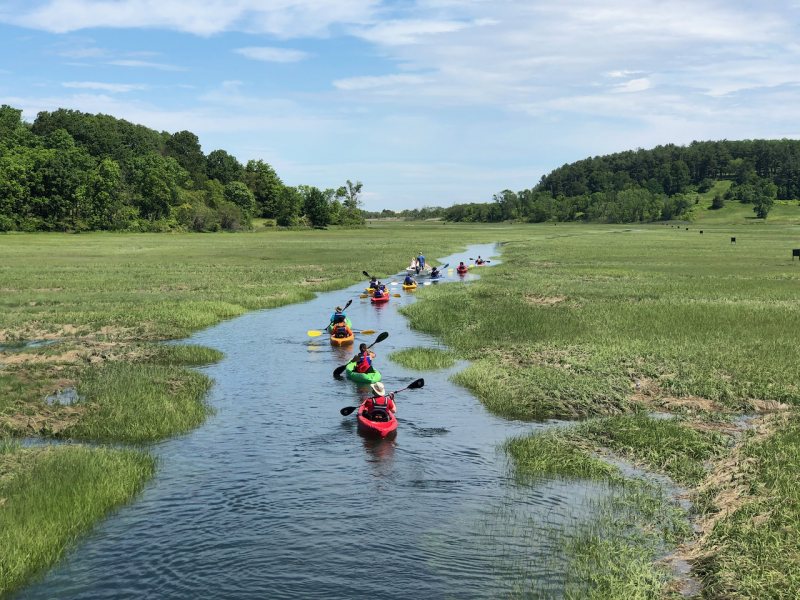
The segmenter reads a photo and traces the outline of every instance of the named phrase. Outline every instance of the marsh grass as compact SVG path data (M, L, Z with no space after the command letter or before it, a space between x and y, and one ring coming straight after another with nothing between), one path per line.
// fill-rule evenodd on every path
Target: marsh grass
M154 471L154 459L138 451L69 446L23 449L16 445L6 442L0 444L0 467L8 467L0 478L0 597L22 586L29 578L57 561L65 551L99 519L137 493Z
M717 523L703 548L704 554L698 565L708 597L718 597L772 599L794 599L800 597L800 554L798 550L798 531L800 527L800 487L797 482L800 471L800 416L794 412L789 423L765 439L751 439L744 445L740 479L746 478L747 491L742 504L733 514ZM719 511L725 507L714 507Z
M140 443L160 440L175 434L187 432L202 423L211 410L205 401L205 396L211 385L211 380L203 374L178 367L121 362L108 364L87 371L81 381L78 390L87 408L86 413L80 421L63 432L63 436L84 439Z
M705 462L721 454L728 444L727 438L720 433L694 430L677 420L669 419L655 419L643 414L634 414L609 417L587 421L577 426L575 434L604 448L609 448L625 458L647 465L651 469L668 475L677 482L690 485L699 483L706 473Z
M415 347L392 352L389 356L390 359L409 369L421 371L436 370L449 368L456 364L456 359L453 353L449 351L436 348Z
M211 348L203 346L191 344L159 344L148 347L146 353L146 362L167 366L206 366L220 361L224 355L221 351Z

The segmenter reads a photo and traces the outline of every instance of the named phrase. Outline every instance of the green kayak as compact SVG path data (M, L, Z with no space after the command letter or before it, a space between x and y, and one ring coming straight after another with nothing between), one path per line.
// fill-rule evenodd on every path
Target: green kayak
M352 381L360 383L375 383L381 381L381 373L376 369L371 373L359 373L354 371L355 366L355 362L349 362L346 367L346 377Z

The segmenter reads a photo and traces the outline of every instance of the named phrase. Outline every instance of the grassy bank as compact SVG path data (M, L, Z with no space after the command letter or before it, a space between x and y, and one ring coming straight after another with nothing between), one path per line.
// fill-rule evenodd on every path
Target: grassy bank
M794 508L797 502L787 478L796 472L796 426L776 427L777 432L753 443L732 420L738 415L792 410L800 404L800 313L796 301L800 270L791 262L790 249L797 246L797 228L782 225L734 226L708 220L703 231L659 225L631 227L544 226L532 229L529 238L504 245L503 264L483 271L481 281L454 289L431 288L419 291L420 301L404 309L414 327L438 336L460 357L474 362L453 379L472 390L495 413L514 419L589 418L567 433L547 434L513 442L508 449L520 472L544 477L619 478L601 457L619 456L690 487L706 527L691 547L696 573L704 578L706 597L787 598L796 596L796 562L789 557L785 579L778 579L778 556L794 557L800 526ZM627 571L622 566L592 562L585 576L595 583ZM655 555L651 542L642 539L619 552L647 565ZM601 585L590 592L608 598L636 597L622 587ZM726 472L737 472L739 485L710 486ZM648 411L671 412L679 419L649 418ZM747 466L744 471L729 462L739 456ZM606 541L601 534L590 546L602 549ZM753 568L736 569L737 560Z
M154 469L154 460L142 452L73 446L23 449L14 444L0 442L0 584L0 597L18 588L29 578L57 561L66 549L93 524L139 491Z

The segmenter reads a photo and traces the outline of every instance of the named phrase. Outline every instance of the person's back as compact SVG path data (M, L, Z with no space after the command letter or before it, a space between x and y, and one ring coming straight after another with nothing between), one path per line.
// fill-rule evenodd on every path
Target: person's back
M407 275L405 279L404 284L408 286L416 284L413 278L409 275Z
M394 402L394 394L391 393L387 395L384 386L379 382L371 385L372 390L377 394L364 400L364 410L372 420L381 421L386 421L390 420L390 413L396 413L397 408Z
M420 251L419 257L418 255L417 259L420 269L424 269L425 267L425 258Z
M356 372L363 373L373 372L374 370L372 366L372 360L376 355L367 348L366 344L362 343L359 347L359 353L353 357L352 362L356 363L354 369Z

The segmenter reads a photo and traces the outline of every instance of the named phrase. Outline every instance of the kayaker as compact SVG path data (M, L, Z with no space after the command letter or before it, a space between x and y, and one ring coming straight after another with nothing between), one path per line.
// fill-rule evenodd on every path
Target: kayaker
M462 260L459 264L459 265L457 268L458 271L462 272L467 270L467 268L463 261Z
M482 259L480 255L479 255L476 260L475 262L477 265L481 265L484 264L485 261Z
M411 286L416 285L416 281L412 278L410 274L407 274L404 281L404 285L409 286Z
M364 402L364 410L372 420L389 420L389 412L396 413L397 409L394 400L394 394L386 395L385 387L382 383L378 382L370 385L376 396L366 398Z
M370 280L369 284L369 288L374 289L378 287L378 282L376 277L374 275Z
M424 270L425 268L425 257L420 250L418 257L417 255L418 266L420 270Z
M346 322L346 315L341 306L336 306L334 313L331 314L330 319L329 329L332 329L335 324Z
M433 267L430 276L432 278L437 278L440 276L440 272L438 268L439 267Z
M354 371L361 373L370 373L375 371L372 365L372 360L376 357L375 353L368 349L366 343L361 343L359 347L359 352L354 356L350 362L354 362L355 366Z
M379 299L383 297L385 293L385 288L386 287L381 284L379 284L379 286L375 288L373 294L373 298Z
M333 337L338 338L347 338L353 335L352 331L345 321L341 321L332 325L332 333Z

